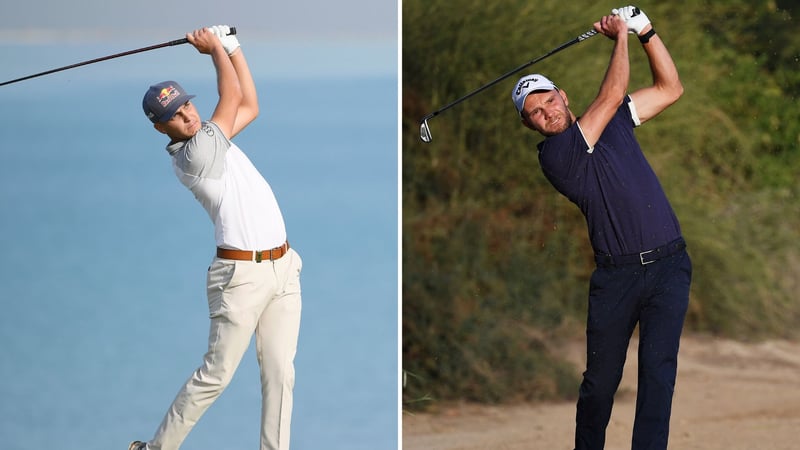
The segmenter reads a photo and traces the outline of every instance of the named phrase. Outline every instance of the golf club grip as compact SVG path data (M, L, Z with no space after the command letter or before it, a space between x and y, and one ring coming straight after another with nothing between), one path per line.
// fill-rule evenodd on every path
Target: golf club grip
M185 44L189 42L187 38L182 38L172 41L170 41L169 44L170 46L175 45L180 45ZM236 27L230 27L229 29L229 33L226 35L236 35L237 33Z

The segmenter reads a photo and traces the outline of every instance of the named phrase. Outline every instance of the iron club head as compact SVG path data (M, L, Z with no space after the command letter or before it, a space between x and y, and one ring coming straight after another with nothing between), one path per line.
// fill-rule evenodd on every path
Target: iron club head
M432 140L432 138L429 127L427 122L428 118L427 117L422 120L422 121L420 125L420 137L422 141L426 143L430 143Z

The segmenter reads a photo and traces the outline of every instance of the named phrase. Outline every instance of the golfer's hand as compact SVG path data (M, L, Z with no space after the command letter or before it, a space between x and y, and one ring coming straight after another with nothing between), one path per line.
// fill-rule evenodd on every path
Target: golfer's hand
M218 47L224 49L217 35L207 28L202 28L186 34L186 38L192 46L193 45L201 54L211 54L214 49Z
M209 28L209 30L217 36L222 44L227 54L231 56L240 46L236 35L229 35L230 31L229 26L225 25L216 25Z
M603 17L597 22L594 25L595 30L612 39L612 40L616 40L627 35L628 31L628 27L622 18L617 15L609 15Z
M612 14L617 15L623 19L627 26L629 32L639 35L644 32L648 25L652 25L650 21L643 11L637 7L633 5L622 7L612 10Z

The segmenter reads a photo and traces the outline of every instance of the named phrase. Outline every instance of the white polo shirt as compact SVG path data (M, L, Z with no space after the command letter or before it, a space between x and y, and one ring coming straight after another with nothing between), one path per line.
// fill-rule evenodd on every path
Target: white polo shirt
M223 248L246 250L265 250L275 248L286 242L285 224L275 196L270 186L243 152L224 135L214 122L204 122L197 134L187 141L172 143L166 147L172 158L173 167L178 178L194 195L207 212L214 225L216 245Z

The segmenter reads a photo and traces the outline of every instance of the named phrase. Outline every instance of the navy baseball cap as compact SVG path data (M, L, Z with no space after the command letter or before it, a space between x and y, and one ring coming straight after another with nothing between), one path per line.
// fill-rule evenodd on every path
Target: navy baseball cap
M145 115L154 123L165 122L171 119L180 107L195 96L187 94L185 90L175 81L165 81L160 83L150 86L143 98L142 104Z

